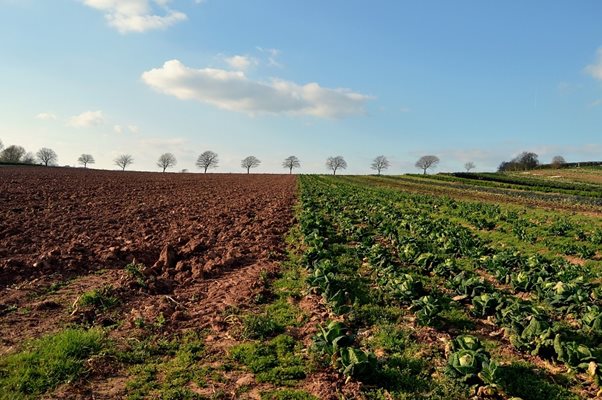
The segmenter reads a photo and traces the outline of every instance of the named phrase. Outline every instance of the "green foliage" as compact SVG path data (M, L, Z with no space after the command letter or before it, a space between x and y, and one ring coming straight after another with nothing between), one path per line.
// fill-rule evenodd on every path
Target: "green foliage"
M349 347L344 347L339 349L340 358L338 360L339 369L345 376L363 380L369 380L376 370L377 366L377 360L375 355L369 352L361 350L357 348Z
M134 364L130 371L132 378L126 385L128 399L141 399L152 398L194 400L202 398L191 390L187 386L192 382L202 387L211 372L207 367L200 366L199 362L204 355L204 344L200 334L191 333L184 336L175 338L171 340L164 339L139 341L132 340L128 348L118 354L119 359L130 364Z
M494 315L496 310L502 303L502 296L497 292L492 293L484 293L477 296L472 299L472 303L473 307L472 312L475 316L482 318L492 315Z
M285 389L277 390L265 392L261 393L261 400L318 400L318 398L306 392L299 390Z
M139 286L146 289L148 285L146 281L146 276L142 272L144 265L132 263L125 266L125 272L129 275L136 281Z
M95 289L84 293L80 296L77 302L77 306L87 307L91 307L100 310L106 310L111 308L119 304L120 300L114 295L114 290L112 286L108 285L99 289Z
M554 384L552 380L541 373L536 371L534 367L526 363L522 362L503 366L499 366L497 372L498 385L503 388L504 392L509 396L514 396L526 400L579 400L581 397L558 385Z
M430 295L426 295L413 302L412 309L415 313L417 322L422 325L431 326L435 325L439 318L439 315L443 309L443 307L440 299Z
M497 363L491 360L488 352L486 352L479 339L473 336L467 335L461 335L452 341L452 352L448 361L448 373L464 382L472 384L481 382L487 384L494 385L496 381Z
M433 378L441 376L429 361L437 362L438 354L432 350L421 349L419 360L407 354L407 342L395 337L389 342L383 338L376 326L393 326L411 321L406 314L413 312L417 325L427 325L454 335L459 331L471 331L478 323L465 312L505 330L505 336L517 350L561 362L576 369L598 370L599 350L594 348L600 337L600 319L597 307L602 295L597 264L590 270L555 257L561 244L573 241L583 256L593 247L590 238L598 228L576 216L559 216L540 210L522 209L512 206L455 200L447 197L410 193L420 178L420 192L432 189L424 178L303 177L300 222L303 241L307 248L302 260L309 273L308 283L314 292L321 294L329 311L342 315L344 337L340 326L322 327L316 338L315 348L325 361L340 369L342 351L357 356L355 360L375 370L372 383L392 391L393 398L421 398L423 387L444 388L448 385L433 384ZM504 359L496 364L482 347L470 348L458 343L450 354L448 367L458 379L483 387L486 393L495 393L501 371L505 371ZM415 362L428 371L419 389L406 387L407 367ZM370 364L370 349L375 349L379 357L378 364ZM572 339L554 347L555 334ZM420 337L433 329L416 328ZM582 321L580 328L566 322L570 320ZM390 306L397 306L400 313L388 312ZM334 340L338 339L351 342L342 346ZM379 388L371 392L378 399ZM437 188L450 187L442 182ZM395 189L409 187L410 191Z
M268 342L262 343L247 343L235 346L231 349L230 354L233 360L241 363L254 373L258 382L268 382L277 385L292 385L297 381L305 378L307 368L303 359L300 355L299 345L292 337L285 335L280 335Z
M86 361L89 357L102 351L106 344L104 334L99 330L66 329L57 333L46 336L28 343L21 352L0 357L0 399L22 399L35 398L62 383L76 380L86 373Z
M242 337L248 339L260 339L262 340L284 332L284 326L280 324L268 313L256 315L250 314L243 317L243 324Z
M352 346L355 341L355 336L350 331L346 325L338 321L332 321L325 327L319 325L319 330L314 339L314 345L318 353L333 356L342 348Z

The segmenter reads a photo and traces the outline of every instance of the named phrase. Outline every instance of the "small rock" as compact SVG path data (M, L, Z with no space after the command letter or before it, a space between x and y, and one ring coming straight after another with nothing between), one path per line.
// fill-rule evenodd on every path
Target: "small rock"
M168 244L162 250L159 258L154 266L159 266L166 267L171 269L175 267L177 262L177 255L172 245Z

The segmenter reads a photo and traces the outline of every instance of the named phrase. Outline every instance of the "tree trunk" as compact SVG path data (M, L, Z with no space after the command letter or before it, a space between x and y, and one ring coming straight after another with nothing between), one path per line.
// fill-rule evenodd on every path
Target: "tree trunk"
M423 175L426 175L427 168L423 168Z
M247 174L251 173L250 172L250 167L247 167Z
M292 165L289 170L289 174L292 174Z
M164 174L167 167L163 167L163 172Z

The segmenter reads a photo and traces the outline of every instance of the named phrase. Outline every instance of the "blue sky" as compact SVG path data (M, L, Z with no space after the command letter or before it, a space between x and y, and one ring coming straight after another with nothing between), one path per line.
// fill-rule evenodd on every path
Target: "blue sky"
M370 173L369 164L374 157L384 153L393 163L388 173L414 172L413 163L423 154L436 154L442 161L437 171L461 170L464 163L472 160L479 170L494 170L500 162L523 150L536 151L544 163L559 153L569 161L602 159L602 10L600 1L402 1L314 0L299 1L253 0L0 0L0 139L5 145L20 144L33 153L43 146L55 149L61 165L75 165L80 153L94 154L97 168L114 168L112 161L118 154L131 153L135 158L134 170L156 170L155 161L162 152L173 152L178 159L177 169L195 170L195 158L206 149L220 154L220 172L242 172L239 160L252 153L264 162L257 172L281 172L280 162L291 153L301 158L304 173L325 172L324 161L330 155L344 155L349 165L346 173Z

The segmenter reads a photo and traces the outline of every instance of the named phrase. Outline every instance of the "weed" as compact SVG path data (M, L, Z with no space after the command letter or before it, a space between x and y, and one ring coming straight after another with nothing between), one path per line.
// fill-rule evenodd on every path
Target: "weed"
M246 339L258 339L262 340L283 332L284 332L284 326L278 323L269 314L265 313L260 315L250 314L243 317L243 325L242 336Z
M247 343L235 346L231 349L230 354L233 360L241 363L254 373L258 382L267 382L279 385L290 385L301 379L304 379L306 375L306 367L303 359L299 354L299 345L292 337L285 335L280 335L266 343Z
M142 288L146 288L148 286L147 284L145 275L142 273L143 265L134 263L130 263L132 264L128 264L125 268L125 272L129 274Z
M113 287L109 285L110 286L103 286L102 288L89 291L82 294L77 302L77 306L87 307L91 307L100 310L106 310L111 308L119 304L119 299L114 295L114 291Z

